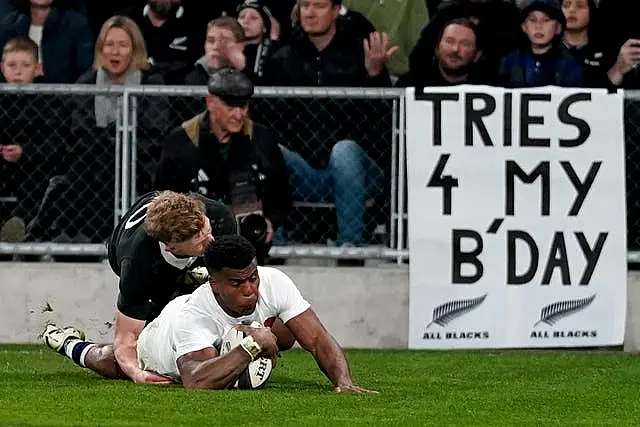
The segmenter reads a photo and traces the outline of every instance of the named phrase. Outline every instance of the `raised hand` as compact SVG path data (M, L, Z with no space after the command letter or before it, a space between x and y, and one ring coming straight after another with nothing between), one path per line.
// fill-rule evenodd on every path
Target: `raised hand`
M377 32L370 33L369 39L363 41L364 45L365 67L369 76L374 77L381 73L387 61L399 50L399 46L391 46L391 42L389 36L386 32L381 33Z

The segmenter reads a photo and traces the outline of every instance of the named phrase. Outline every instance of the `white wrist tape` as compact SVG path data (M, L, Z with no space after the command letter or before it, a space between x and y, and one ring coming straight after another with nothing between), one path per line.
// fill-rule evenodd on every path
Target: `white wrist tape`
M251 357L252 362L260 353L262 349L257 342L251 336L247 336L241 340L240 345Z

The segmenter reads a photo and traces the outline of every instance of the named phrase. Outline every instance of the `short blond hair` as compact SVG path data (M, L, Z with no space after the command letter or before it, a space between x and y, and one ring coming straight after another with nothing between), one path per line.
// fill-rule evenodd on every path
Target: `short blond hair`
M132 60L128 70L147 70L150 66L146 45L141 32L137 24L130 18L123 16L116 15L108 19L102 26L96 41L94 53L94 62L93 67L97 70L104 66L104 58L102 53L108 32L113 28L117 28L121 29L127 33L132 43Z
M245 36L244 30L237 20L235 18L228 16L222 16L210 21L207 25L207 33L214 27L222 28L227 29L231 31L234 37L236 42L241 42L244 40Z
M32 55L36 62L40 61L39 60L39 49L37 44L33 40L26 36L17 36L7 41L3 47L2 54L2 59L4 60L6 56L11 53L18 52L24 52Z
M151 202L148 208L145 220L145 226L147 234L154 239L164 243L176 243L185 241L195 236L204 228L207 217L204 203L197 195L176 193L172 191L162 191Z

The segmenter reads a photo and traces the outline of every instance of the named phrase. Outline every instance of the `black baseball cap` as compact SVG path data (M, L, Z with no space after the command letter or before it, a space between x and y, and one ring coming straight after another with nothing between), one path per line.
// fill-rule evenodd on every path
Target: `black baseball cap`
M242 72L230 67L226 67L215 71L211 74L208 85L208 90L210 94L218 97L229 106L245 106L254 94L254 86L251 80Z
M524 22L532 11L541 11L547 14L549 18L558 22L564 27L566 26L566 19L561 7L559 0L526 0L521 6L521 10L520 14L521 22Z

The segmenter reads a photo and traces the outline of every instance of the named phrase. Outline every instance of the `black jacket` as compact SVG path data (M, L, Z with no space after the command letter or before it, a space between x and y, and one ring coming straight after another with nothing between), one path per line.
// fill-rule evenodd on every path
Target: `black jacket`
M74 10L60 10L54 8L46 19L43 30L41 52L41 58L44 74L41 82L48 83L74 83L78 77L89 69L93 60L94 38L86 18ZM0 46L2 46L10 39L20 35L28 36L30 24L28 12L16 10L5 17L0 24Z
M275 229L282 224L289 212L292 202L292 192L288 182L287 169L274 132L266 127L248 119L242 132L234 135L228 143L228 151L225 159L221 145L209 128L209 113L203 113L185 122L164 140L160 161L156 170L154 186L156 190L171 190L184 193L195 190L206 191L205 196L229 205L231 201L230 188L230 172L251 173L257 181L258 196L262 201L264 214L272 223ZM252 169L257 164L257 170Z
M474 64L470 67L467 79L458 83L452 83L448 81L443 77L436 59L435 58L430 67L426 69L420 74L416 75L410 71L402 75L395 84L395 87L443 87L467 84L478 85L487 85L492 83L492 77L482 65Z
M290 44L279 49L268 62L262 84L266 86L318 86L341 87L387 87L391 86L389 75L386 69L379 75L373 78L368 76L365 66L363 41L361 35L351 28L350 23L339 20L336 23L336 34L326 48L319 52L306 33L299 27L295 27Z
M478 28L478 38L477 43L483 54L483 60L488 68L489 72L497 71L501 57L519 46L524 37L521 30L518 9L514 4L499 0L492 0L488 2L473 2L469 0L447 0L440 4L429 22L423 29L419 39L409 56L409 67L412 72L418 75L428 68L434 55L439 36L449 21L458 18L478 17L480 21Z

